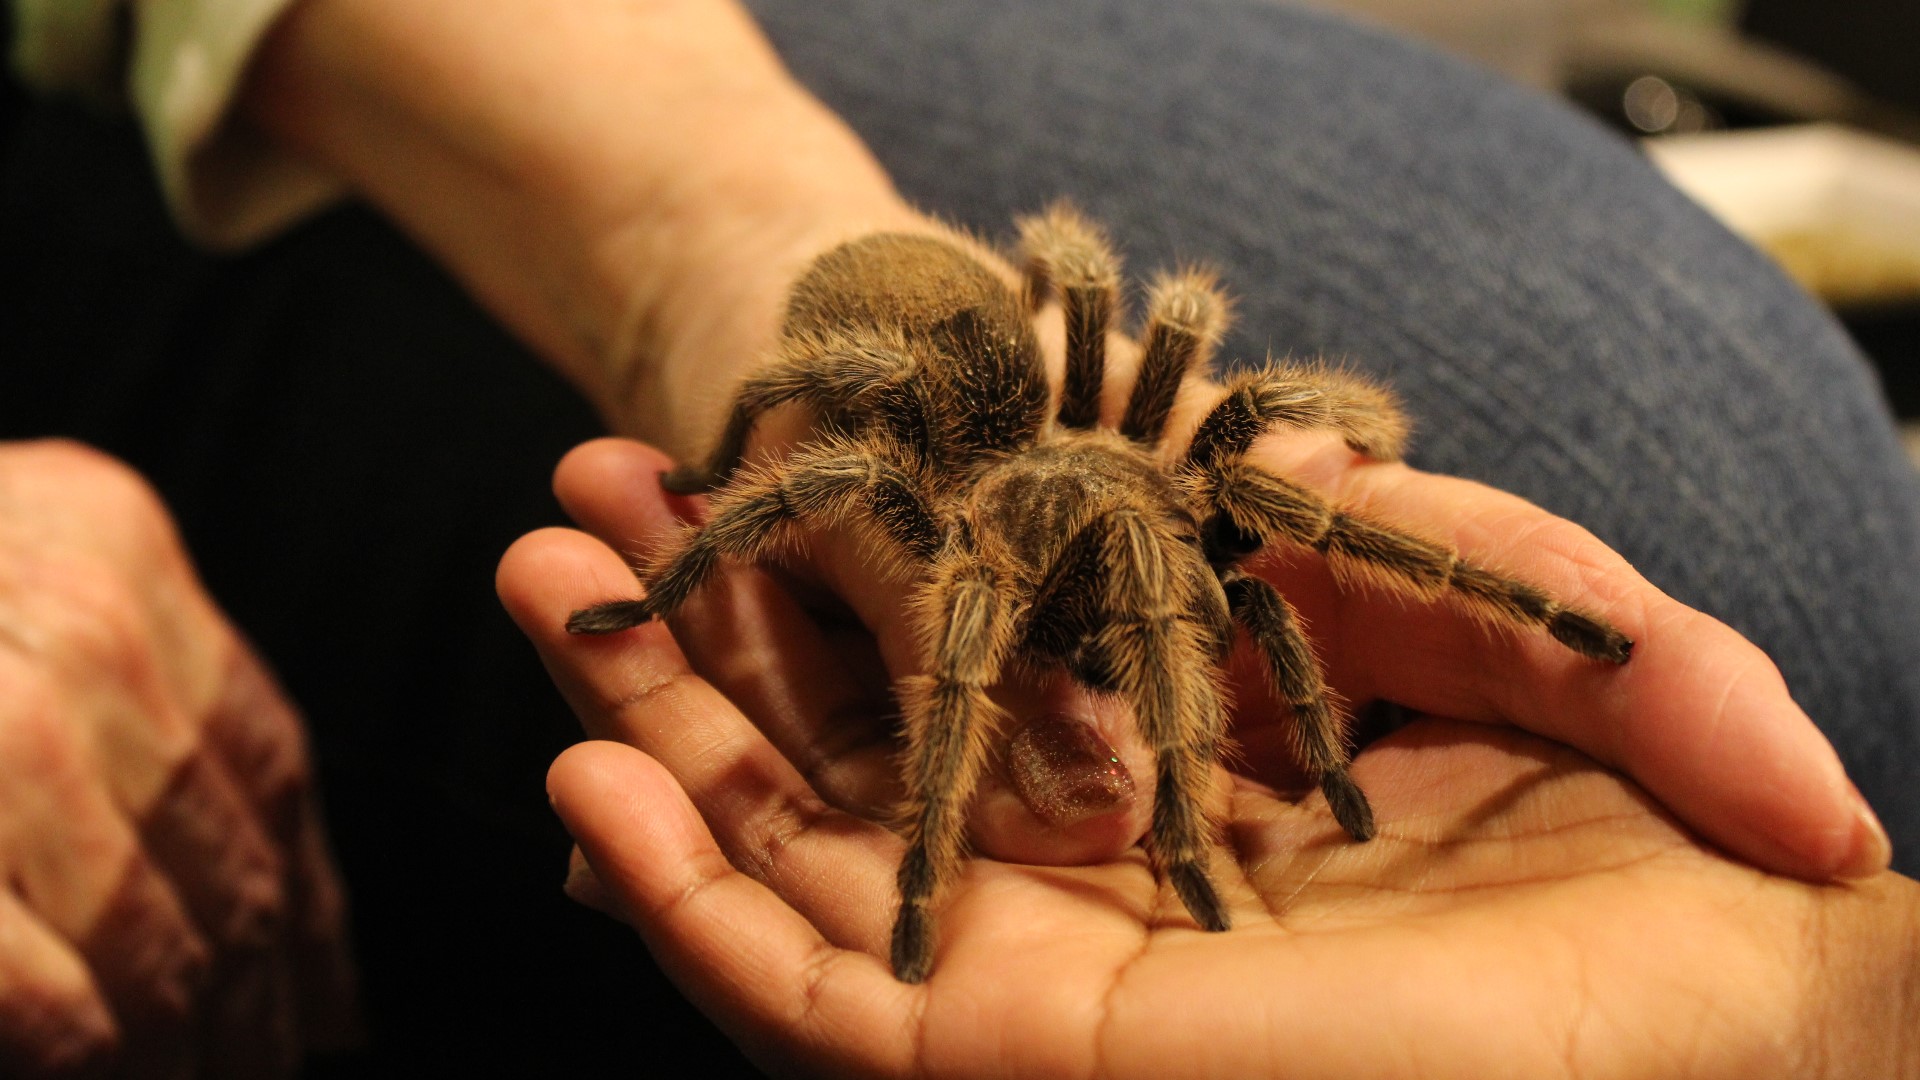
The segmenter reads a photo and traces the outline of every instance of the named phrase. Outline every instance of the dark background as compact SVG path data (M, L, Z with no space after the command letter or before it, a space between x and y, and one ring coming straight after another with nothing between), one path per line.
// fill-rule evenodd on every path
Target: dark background
M132 124L29 99L8 82L0 104L0 439L64 434L135 463L170 504L212 594L275 667L308 719L330 826L351 895L375 1052L314 1067L317 1077L398 1074L552 1075L566 1068L617 1065L635 1074L678 1073L664 1054L699 1054L702 1075L757 1074L660 975L633 932L564 898L561 889L570 842L544 799L544 771L579 729L491 590L495 561L519 534L564 520L548 489L550 469L570 446L602 432L585 405L477 310L439 270L364 209L338 209L241 258L215 259L186 247L170 224Z

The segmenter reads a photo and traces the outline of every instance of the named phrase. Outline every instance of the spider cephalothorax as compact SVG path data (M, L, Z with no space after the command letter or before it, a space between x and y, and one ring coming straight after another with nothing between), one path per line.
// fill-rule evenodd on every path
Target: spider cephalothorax
M1341 722L1289 603L1270 585L1236 565L1268 542L1318 550L1338 573L1431 600L1450 594L1492 619L1540 627L1573 650L1602 661L1625 662L1631 644L1613 628L1524 584L1461 561L1449 547L1345 514L1313 491L1254 465L1246 455L1255 438L1274 428L1328 429L1373 458L1395 458L1405 427L1389 396L1362 380L1321 367L1271 366L1233 376L1179 455L1160 445L1179 388L1202 374L1225 324L1224 304L1204 274L1163 275L1151 287L1137 376L1118 429L1101 425L1099 407L1108 335L1118 302L1118 266L1099 231L1063 207L1021 223L1029 283L1022 297L958 244L926 235L883 234L852 241L817 259L793 289L778 358L742 386L720 443L704 466L670 473L667 486L680 492L716 488L709 522L642 574L648 595L577 611L567 627L577 633L611 633L672 612L728 558L757 559L804 523L858 522L921 570L916 616L923 640L925 674L903 681L906 852L891 954L897 976L914 983L928 975L933 944L928 906L965 857L965 813L1002 718L987 692L1014 663L1065 669L1088 686L1125 697L1158 768L1147 850L1201 927L1224 931L1229 921L1206 868L1214 831L1202 807L1227 730L1216 668L1243 626L1294 714L1300 755L1345 831L1362 841L1374 832L1368 801L1350 778ZM823 434L773 466L739 470L744 444L762 412L789 401L812 407ZM1066 320L1066 379L1054 401L1031 323L1039 307L1057 294Z

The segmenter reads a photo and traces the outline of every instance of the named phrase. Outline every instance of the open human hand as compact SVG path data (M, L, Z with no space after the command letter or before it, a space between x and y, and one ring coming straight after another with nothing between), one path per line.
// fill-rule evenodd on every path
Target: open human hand
M1919 962L1920 885L1888 873L1855 885L1815 887L1738 865L1696 844L1629 784L1575 752L1518 732L1433 720L1414 724L1362 754L1358 774L1392 821L1370 845L1351 845L1330 817L1244 783L1234 789L1226 826L1239 871L1219 859L1236 927L1226 935L1200 932L1139 855L1093 868L1035 867L974 861L945 905L943 944L932 979L918 987L894 982L885 962L889 917L885 904L901 844L890 832L821 807L794 776L737 744L675 778L660 761L616 743L583 743L555 763L549 791L596 872L601 901L633 923L686 992L761 1065L778 1076L1279 1076L1896 1077L1920 1075L1911 1036L1920 1008L1910 973ZM725 790L745 777L756 786L752 799Z
M569 631L608 635L681 610L728 558L753 561L803 528L813 565L846 596L866 598L865 618L901 699L905 795L893 801L910 843L901 863L892 963L900 979L917 983L930 971L933 899L964 857L966 824L1007 714L1035 720L1061 708L1042 693L991 703L988 694L1077 685L1108 691L1135 711L1113 743L1151 751L1151 771L1129 768L1095 736L1095 769L1154 777L1147 847L1196 920L1216 932L1231 924L1206 869L1208 773L1228 723L1210 668L1231 650L1237 622L1263 658L1292 721L1289 741L1350 836L1364 842L1375 829L1313 656L1283 595L1240 565L1267 545L1323 554L1324 570L1347 586L1331 594L1339 614L1378 585L1453 609L1445 634L1476 636L1457 609L1475 604L1605 665L1624 664L1632 644L1578 593L1535 587L1470 546L1461 561L1454 535L1514 510L1489 491L1459 484L1437 505L1418 502L1444 482L1406 471L1414 494L1394 501L1324 493L1398 455L1400 419L1379 391L1341 374L1272 367L1223 386L1184 376L1205 362L1225 300L1198 274L1157 283L1122 422L1102 344L1118 266L1097 231L1064 207L1022 224L1029 263L1074 268L1062 292L1068 340L1056 427L1033 315L998 278L992 257L920 235L878 234L825 253L794 285L779 357L747 382L709 464L667 475L667 490L700 490L733 474L772 408L796 398L835 418L835 432L783 463L739 475L715 501L712 519L644 574L647 597L608 599L572 614ZM1404 701L1469 691L1447 711L1484 706L1486 693L1516 684L1537 703L1568 683L1564 654L1530 669L1493 650L1470 669L1457 666L1460 647L1441 639L1435 654L1379 649L1397 630L1376 616L1341 654L1372 659L1367 676L1405 687ZM1339 442L1344 452L1316 486L1283 479L1317 470L1248 466L1245 455L1267 428L1294 444ZM1882 863L1886 845L1858 798L1840 856ZM1630 591L1637 578L1595 543L1588 555ZM1035 755L1020 751L1031 724L1014 736L1006 773L1021 778ZM1575 714L1605 712L1592 664ZM1744 682L1777 675L1748 647ZM1829 749L1816 737L1830 783L1845 784ZM1018 786L1034 810L1049 804L1031 778ZM975 827L975 845L999 855L1000 837ZM1425 520L1448 507L1462 511L1444 532ZM1703 679L1668 680L1670 703ZM1045 297L1051 271L1043 270L1025 297ZM1724 633L1720 657L1738 656L1743 643ZM1190 440L1177 476L1162 471Z
M1609 618L1640 644L1635 661L1622 668L1578 660L1543 634L1490 630L1445 599L1427 606L1363 586L1339 586L1321 558L1308 550L1277 551L1251 564L1300 609L1334 689L1351 702L1385 700L1442 716L1511 723L1576 747L1630 774L1706 837L1764 868L1813 880L1871 875L1888 865L1887 840L1822 736L1792 701L1771 661L1733 631L1661 594L1588 533L1519 499L1471 483L1366 459L1325 435L1301 433L1263 438L1252 450L1255 463L1326 493L1333 505L1449 543L1475 564L1537 584L1573 605ZM1005 706L1024 719L1066 718L1050 728L1094 730L1095 738L1051 740L1078 744L1084 788L1109 799L1087 803L1068 822L1034 820L991 779L974 815L976 843L990 854L1028 861L1080 861L1117 855L1139 835L1147 807L1097 782L1117 755L1132 776L1152 776L1151 757L1113 700L1074 692L1066 679L1026 679ZM882 572L854 529L815 529L792 560L811 581L847 603L876 646L879 662L854 666L869 698L885 698L889 685L922 669L905 577ZM604 448L583 450L559 470L556 488L576 520L637 558L669 525L630 508L658 497L648 469ZM752 671L797 624L788 616L758 649L740 649L738 635L759 633L739 618L713 618L728 603L708 601L680 625L698 664L733 666L729 694L761 697ZM1245 704L1233 732L1257 776L1287 772L1294 733L1244 649L1234 665L1233 689ZM863 726L845 723L860 695L842 688L828 695L844 739L886 750L888 709L872 710ZM805 436L804 416L775 412L753 435L761 453L779 453ZM1175 407L1169 430L1192 430L1219 394L1190 383ZM1134 358L1119 341L1104 407L1118 411ZM807 725L787 718L772 726L791 732Z
M664 627L646 626L612 641L569 637L559 629L567 613L628 573L613 552L581 534L550 530L525 539L502 561L501 593L593 735L642 749L587 743L556 762L549 790L594 871L579 886L637 925L669 973L766 1067L822 1075L1515 1075L1572 1070L1583 1075L1899 1075L1896 1054L1915 1015L1915 885L1886 873L1855 885L1812 887L1733 863L1700 844L1630 783L1571 750L1505 727L1423 719L1371 745L1354 765L1377 810L1381 834L1366 846L1348 842L1317 797L1298 802L1250 778L1220 779L1226 846L1214 860L1236 923L1229 934L1201 934L1137 852L1076 869L974 860L945 900L933 977L921 988L895 983L884 962L899 838L830 804L889 767L877 745L841 754L845 705L818 689L842 677L831 646L770 577L750 574L725 590L736 622L787 631L739 640L702 679ZM646 491L664 459L631 443L601 442L577 452L560 471L559 488L582 520L615 536L647 536L666 523L667 503ZM1395 637L1413 658L1454 649L1453 668L1526 645L1463 634L1444 614L1395 613ZM1472 688L1493 676L1453 676L1436 655L1429 694L1462 710L1578 708L1585 674L1575 668L1529 703L1523 690L1473 709ZM1247 696L1235 723L1260 776L1278 720ZM1335 673L1369 671L1365 647L1323 638ZM1309 568L1274 567L1298 595L1312 592ZM1646 650L1660 639L1655 622L1638 628ZM709 646L696 632L687 649L705 659ZM1341 614L1320 606L1316 626Z
M122 1076L291 1076L303 1047L336 1047L353 1033L352 977L344 926L344 904L312 796L304 736L297 717L268 672L205 595L158 499L137 475L103 455L69 443L0 443L0 872L0 1073L10 1076L68 1075L111 1067Z

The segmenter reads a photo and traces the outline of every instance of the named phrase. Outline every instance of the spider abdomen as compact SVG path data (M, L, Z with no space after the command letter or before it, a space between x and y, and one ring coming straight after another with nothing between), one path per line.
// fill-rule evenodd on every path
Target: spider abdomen
M947 413L944 426L962 437L947 442L975 453L1012 450L1029 442L1044 420L1049 392L1040 363L1038 343L1030 319L1006 284L975 257L951 243L934 237L903 234L881 234L854 240L820 257L796 284L788 300L784 333L789 339L822 334L899 336L933 355L923 369L936 401Z

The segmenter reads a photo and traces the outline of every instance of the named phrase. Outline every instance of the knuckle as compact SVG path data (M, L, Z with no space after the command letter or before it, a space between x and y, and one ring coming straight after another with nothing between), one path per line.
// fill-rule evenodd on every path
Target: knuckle
M128 469L118 459L85 443L66 437L50 437L21 442L10 456L14 461L30 463L31 471L45 475L49 474L68 482L77 477Z
M193 1021L198 1012L198 1005L213 970L213 951L204 939L189 930L184 930L168 942L157 943L149 978L136 1009L143 1026L171 1030L180 1030Z
M823 802L813 798L797 799L782 799L762 811L745 832L744 843L731 853L733 860L743 872L765 884L775 885L791 867L793 845L824 822L834 811Z
M794 1025L803 1031L821 1031L829 1027L832 1021L827 1000L830 988L847 967L847 963L854 955L823 940L816 944L812 953L801 965L799 982L801 987L799 1014Z
M86 489L93 498L107 503L117 509L137 516L135 521L144 524L141 517L157 517L164 522L166 515L159 498L145 478L134 468L112 455L82 443L66 439L52 439L36 444L35 448L43 455L42 466L53 478L69 489Z
M308 947L317 943L332 949L342 945L347 939L348 907L346 890L321 843L314 842L306 849L312 854L295 860L288 882L286 925L290 938Z
M35 671L8 682L4 688L6 698L0 710L0 759L27 783L48 783L74 774L80 750L75 738L70 703L51 680Z
M313 793L312 767L305 732L292 709L269 680L254 667L238 644L228 667L227 689L204 730L206 739L238 780L273 835L284 839L296 827Z
M5 1001L0 1006L0 1064L17 1065L23 1077L60 1078L102 1075L116 1061L120 1045L119 1029L82 969L76 968L67 975L45 971L9 972Z
M631 717L654 711L662 711L677 714L694 694L700 679L695 673L683 666L674 666L669 671L637 672L629 685L617 692L603 696L600 713L610 717Z
M297 747L271 756L253 782L257 792L257 803L267 828L280 837L287 837L299 826L304 809L314 792L313 780L304 752Z
M174 538L171 518L157 492L139 472L116 457L82 443L66 439L46 439L22 445L7 463L10 476L37 500L57 500L58 505L92 512L89 521L107 531L94 539L109 537Z
M736 868L725 858L708 850L696 858L685 868L689 875L679 888L653 904L648 915L648 921L658 924L671 924L687 911L694 910L711 898L713 889L725 882Z
M101 989L128 1030L178 1032L193 1021L213 967L213 951L160 873L135 844L126 844L109 856L119 878L107 902L73 938L99 980Z
M142 602L120 572L105 561L82 554L50 561L46 583L50 592L39 614L46 656L75 672L97 677L103 675L127 679L141 676L152 669L151 649L142 628Z
M219 940L224 949L267 950L278 940L287 920L289 903L280 860L269 853L269 858L255 860L255 864L235 877L233 884L231 903L224 926L220 928Z

